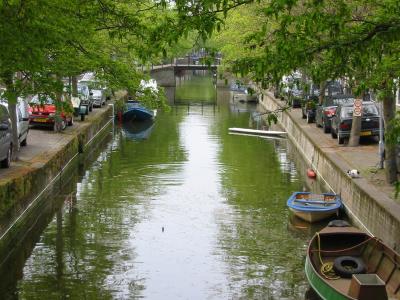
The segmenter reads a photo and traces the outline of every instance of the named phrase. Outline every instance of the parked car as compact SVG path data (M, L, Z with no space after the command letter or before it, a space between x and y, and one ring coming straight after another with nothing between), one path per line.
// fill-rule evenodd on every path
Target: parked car
M11 123L10 118L7 107L0 103L0 163L2 167L7 168L11 165L12 150L12 138Z
M19 142L21 146L26 146L27 144L27 138L29 130L29 105L25 99L19 98L18 99L16 106L17 127L18 137ZM0 100L0 103L5 106L8 111L8 102L4 100Z
M38 95L34 96L29 104L29 125L50 126L55 129L55 124L56 106L54 101L52 98L44 96L40 97ZM63 107L60 115L61 119L61 128L64 130L68 124L68 126L73 126L73 108L71 102L65 97L62 98L63 103Z
M335 113L338 105L347 103L352 104L354 101L354 96L350 95L337 95L333 96L325 96L321 105L317 105L315 118L316 126L323 128L324 133L329 133L331 128L331 118Z
M77 87L78 91L78 95L81 100L81 105L87 106L87 114L93 110L93 99L91 98L90 91L90 86L84 83L78 83Z
M281 94L288 102L288 104L294 108L299 108L301 107L301 103L304 98L304 94L302 90L300 88L301 74L299 73L294 73L288 76L284 76L282 79L282 89Z
M90 92L90 96L92 100L93 104L93 106L100 107L104 105L106 101L106 97L104 91L101 89L92 89Z
M77 86L78 91L78 95L81 101L80 105L83 105L88 107L87 114L93 109L93 100L90 95L90 90L88 86L86 84L79 82Z
M316 112L316 108L318 104L319 99L318 96L314 95L308 95L310 96L306 96L305 100L302 103L302 118L307 120L307 123L311 123L315 121Z
M353 104L342 104L338 106L335 114L332 118L331 130L331 134L332 138L337 138L339 144L344 144L345 139L349 139L352 125L353 113ZM360 136L379 136L379 111L377 107L375 102L369 102L363 102L362 107L362 116Z
M88 111L92 111L93 106L100 106L103 104L98 104L98 96L92 97L92 94L99 94L99 92L93 92L96 91L100 91L103 95L105 101L111 99L111 91L101 81L96 78L96 74L92 72L88 72L83 75L81 79L78 83L78 93L80 94L82 101L82 105L88 105Z
M340 82L338 81L328 81L325 88L325 96L332 96L341 95L344 93L344 89Z

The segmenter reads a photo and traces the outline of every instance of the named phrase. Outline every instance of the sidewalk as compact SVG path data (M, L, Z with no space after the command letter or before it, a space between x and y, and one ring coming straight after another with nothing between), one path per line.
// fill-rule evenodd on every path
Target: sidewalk
M353 222L371 234L380 238L392 247L400 249L400 199L394 199L394 187L386 183L384 170L378 169L378 142L374 139L361 139L361 146L351 147L344 145L338 145L336 139L332 139L330 134L324 134L322 130L316 127L315 123L308 125L301 115L301 109L291 109L278 114L279 124L287 131L288 137L304 160L308 168L313 168L317 173L318 180L322 180L330 190L341 194L346 211ZM265 109L273 111L287 106L285 102L276 100L271 92L264 92L262 103ZM361 174L359 178L351 178L346 174L349 169L358 169Z
M386 194L391 199L400 205L400 196L397 200L394 196L395 192L394 187L387 183L385 177L384 169L379 169L378 140L371 137L369 138L361 138L360 142L360 146L354 147L350 147L346 145L338 145L337 140L332 138L330 134L324 134L321 128L317 128L315 123L307 124L306 120L302 119L301 110L300 108L292 108L289 113L296 122L303 130L307 132L310 137L314 142L318 142L322 150L327 153L334 153L344 161L349 167L349 169L356 169L360 171L361 177L367 180L376 188L381 192Z
M12 162L9 169L0 168L0 185L8 181L22 176L33 169L38 169L45 165L54 154L69 143L81 129L108 109L108 104L104 107L94 109L90 114L85 117L85 121L80 121L80 117L74 117L74 125L70 127L69 126L63 131L58 133L49 128L34 127L30 128L27 140L27 146L21 147L18 156L18 160Z

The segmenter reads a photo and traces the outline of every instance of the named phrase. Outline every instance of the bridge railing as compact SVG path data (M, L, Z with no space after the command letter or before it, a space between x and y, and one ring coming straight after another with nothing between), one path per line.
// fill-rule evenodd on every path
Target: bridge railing
M209 60L207 64L205 58L206 57L199 57L188 55L184 57L182 57L174 58L169 61L164 60L159 64L156 65L152 63L151 65L144 65L138 66L138 69L141 69L143 72L151 70L159 69L172 66L196 66L194 65L202 66L204 67L209 66ZM210 65L214 67L221 64L221 57L215 57Z

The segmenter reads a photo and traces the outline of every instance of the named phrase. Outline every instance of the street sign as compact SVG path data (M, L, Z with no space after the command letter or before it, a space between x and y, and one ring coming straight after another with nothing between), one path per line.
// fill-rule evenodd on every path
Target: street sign
M360 117L361 117L362 113L362 99L355 99L354 101L354 105L353 116Z

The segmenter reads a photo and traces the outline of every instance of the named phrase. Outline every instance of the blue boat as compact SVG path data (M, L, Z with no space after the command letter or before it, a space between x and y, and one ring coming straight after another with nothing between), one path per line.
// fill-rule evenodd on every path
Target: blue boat
M139 101L133 100L129 100L128 102L127 100L125 107L125 111L123 114L123 120L124 122L131 121L142 121L152 119L155 117L155 111L153 110L148 109L142 105Z
M292 212L298 217L306 221L311 223L319 221L328 218L333 215L338 214L339 209L343 205L341 199L339 195L332 193L315 194L310 192L295 192L288 198L287 205Z

